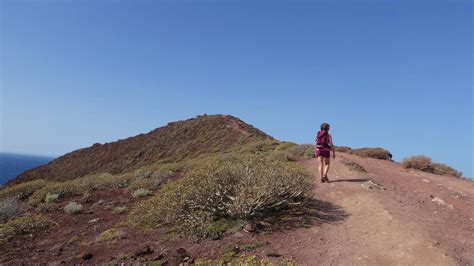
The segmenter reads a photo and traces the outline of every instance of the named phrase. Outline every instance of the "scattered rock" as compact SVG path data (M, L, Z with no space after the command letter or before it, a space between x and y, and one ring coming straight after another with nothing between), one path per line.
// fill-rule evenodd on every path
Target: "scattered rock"
M428 183L430 183L430 181L426 179L424 179L421 181Z
M263 229L264 225L258 222L250 222L246 224L245 223L243 230L246 232L251 232L249 233L257 232L262 229Z
M101 220L99 219L101 218L97 218L93 219L87 222L90 224L95 223Z
M432 202L436 202L440 205L445 205L445 202L441 199L437 197L434 197L432 200Z
M153 253L153 251L150 247L150 246L146 244L146 245L143 246L139 249L135 251L134 255L138 257L143 256L145 256Z

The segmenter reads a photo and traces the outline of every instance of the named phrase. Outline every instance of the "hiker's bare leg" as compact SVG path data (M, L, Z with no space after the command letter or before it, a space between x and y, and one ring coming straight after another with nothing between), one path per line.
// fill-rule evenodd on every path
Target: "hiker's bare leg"
M324 158L321 156L318 157L319 166L319 170L320 178L323 178L324 176Z
M326 177L327 177L328 171L329 171L330 163L330 158L324 158L324 169L323 176Z

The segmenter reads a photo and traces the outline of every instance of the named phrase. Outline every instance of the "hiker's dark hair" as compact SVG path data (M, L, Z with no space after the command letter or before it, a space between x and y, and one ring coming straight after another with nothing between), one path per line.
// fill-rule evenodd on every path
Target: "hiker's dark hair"
M321 124L320 130L321 129L323 131L328 131L330 127L330 125L326 123L325 123Z

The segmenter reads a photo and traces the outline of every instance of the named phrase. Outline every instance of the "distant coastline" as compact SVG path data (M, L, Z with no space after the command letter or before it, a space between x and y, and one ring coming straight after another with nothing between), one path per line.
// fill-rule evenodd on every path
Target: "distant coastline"
M52 157L22 154L9 153L5 152L0 152L0 184L5 184L11 179L15 178L19 174L27 170L47 163L56 158Z

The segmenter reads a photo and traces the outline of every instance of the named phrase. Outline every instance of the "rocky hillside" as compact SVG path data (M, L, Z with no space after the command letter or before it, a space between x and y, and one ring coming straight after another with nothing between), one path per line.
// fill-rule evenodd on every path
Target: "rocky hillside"
M178 162L182 160L196 157L200 155L228 151L251 142L269 139L273 139L269 135L235 117L228 115L204 115L190 119L171 123L147 133L105 144L95 144L90 147L81 149L68 153L45 165L24 172L8 183L14 184L35 179L43 179L59 181L69 180L89 174L105 172L115 174L126 172L163 160Z

